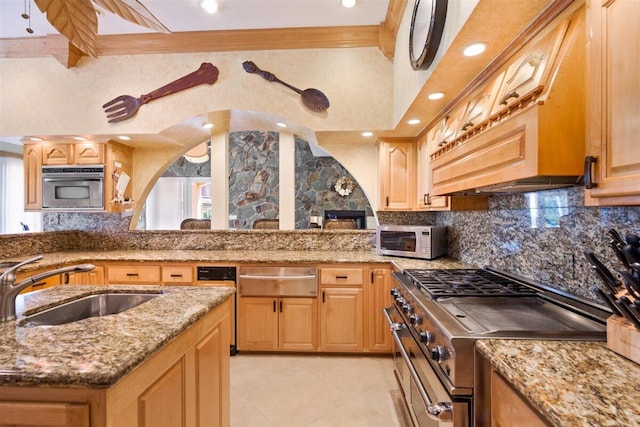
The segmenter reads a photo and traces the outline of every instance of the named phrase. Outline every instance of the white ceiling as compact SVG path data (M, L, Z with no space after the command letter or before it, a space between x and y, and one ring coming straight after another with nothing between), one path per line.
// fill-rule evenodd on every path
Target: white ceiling
M199 7L199 0L140 0L161 22L173 32L241 29L366 25L377 25L385 19L389 0L358 0L357 5L349 9L342 7L339 0L219 0L220 10L212 16ZM40 37L57 32L47 21L45 16L32 0L0 0L0 38ZM146 28L130 23L108 12L102 12L99 17L98 34L118 34L151 32ZM20 17L26 10L29 15L29 2L30 4L31 27L34 32L30 35L26 30L30 22Z

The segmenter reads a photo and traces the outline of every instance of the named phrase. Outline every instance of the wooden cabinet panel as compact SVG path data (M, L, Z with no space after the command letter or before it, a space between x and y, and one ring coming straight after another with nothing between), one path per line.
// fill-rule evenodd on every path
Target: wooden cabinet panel
M42 402L4 402L0 401L0 426L29 427L90 427L89 412L89 405L85 404Z
M229 384L229 358L220 358L221 353L228 352L228 335L224 333L222 326L218 325L214 330L197 344L195 350L196 386L197 392L196 413L198 426L222 427L230 425L230 416L229 407L223 403L229 401L230 392L229 387L224 386Z
M318 349L317 340L317 298L280 298L279 305L279 348L282 350L301 350L314 351Z
M413 203L415 191L415 170L416 166L415 157L415 145L413 140L392 140L394 141L381 140L378 144L379 153L380 199L379 208L382 210L409 210L413 207Z
M88 272L71 272L63 274L63 283L75 285L105 285L105 276L104 272L105 270L104 266L100 266L96 265L94 269Z
M73 144L74 160L74 164L81 165L86 165L84 164L93 165L104 164L104 144L93 142L85 142L81 143L77 143Z
M42 206L42 145L38 144L24 144L23 151L25 203L24 201L25 210L29 211L36 210L41 210Z
M107 284L161 284L161 267L158 265L129 265L113 266L109 265L107 268Z
M237 323L238 347L239 350L278 350L278 325L277 298L251 297L240 297L238 299L238 319Z
M524 400L512 386L503 379L501 375L492 370L491 377L491 427L544 427L548 426L544 419Z
M591 25L589 92L589 109L587 154L596 158L597 162L593 168L595 187L586 191L585 201L587 205L640 205L640 151L638 147L638 135L640 135L640 98L637 94L640 90L640 75L636 66L627 66L623 64L638 64L640 60L640 30L637 24L640 19L640 8L636 1L615 0L606 2L592 0L588 2Z
M42 164L47 165L72 165L74 162L74 153L72 144L43 144L43 155Z
M363 309L363 288L326 288L321 288L322 299L320 313L320 330L321 337L320 348L324 351L349 352L360 352L364 350L363 328L364 324Z
M367 305L367 313L366 326L368 343L366 348L370 351L375 351L390 352L392 339L387 322L383 314L383 309L392 305L392 301L390 293L392 285L391 270L387 268L372 268L370 271L370 282L367 289L368 298Z
M194 267L189 265L162 265L162 283L166 285L194 285Z
M146 427L169 426L176 427L185 426L185 410L183 372L183 360L181 360L167 371L147 390L139 397L139 427Z
M348 286L361 285L363 284L363 268L329 268L325 267L320 269L320 281L322 285L344 285Z
M44 289L62 284L62 279L60 274L56 274L58 275L51 276L45 279L40 280L24 289L19 293L26 293ZM45 272L51 270L48 268L46 269L36 270L23 273L18 273L16 276L16 282L19 282L28 278ZM52 267L51 269L57 268L58 267Z

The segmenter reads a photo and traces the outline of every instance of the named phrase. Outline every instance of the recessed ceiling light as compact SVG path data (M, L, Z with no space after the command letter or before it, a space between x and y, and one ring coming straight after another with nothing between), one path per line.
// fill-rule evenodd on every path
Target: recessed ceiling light
M73 139L79 141L86 141L87 139L83 137L75 136L74 135Z
M482 53L486 50L487 46L487 44L482 42L477 42L479 43L474 43L470 45L469 45L464 49L463 54L468 57L476 56Z
M131 137L123 135L121 135L117 137L119 138L117 139L124 140L131 140Z
M355 6L357 1L358 0L341 0L341 5L346 8L350 8Z
M218 4L217 0L201 0L200 3L200 7L210 14L215 14L218 10L219 5Z
M406 122L411 125L419 124L421 122L420 119L411 119Z
M369 131L365 131L360 134L364 137L369 137L373 136L373 132Z
M278 126L282 128L286 128L288 126L284 123L282 122L278 122L276 123L277 125Z
M214 127L214 124L212 123L206 123L201 126L205 129L210 129Z
M443 93L445 92L434 92L428 95L428 99L433 100L438 100L443 98L445 94Z

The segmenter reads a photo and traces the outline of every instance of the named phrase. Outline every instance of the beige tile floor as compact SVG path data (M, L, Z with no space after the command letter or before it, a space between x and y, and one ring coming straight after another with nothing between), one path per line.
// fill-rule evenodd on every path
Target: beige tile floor
M391 357L371 356L316 355L312 354L245 354L241 353L231 358L231 427L406 427L410 425L403 418L398 387L393 374L393 364Z

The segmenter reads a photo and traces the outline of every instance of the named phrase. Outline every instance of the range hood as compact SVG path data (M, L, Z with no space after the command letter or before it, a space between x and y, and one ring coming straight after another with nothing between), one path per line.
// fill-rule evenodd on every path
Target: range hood
M476 188L475 192L479 194L508 193L531 192L563 188L579 185L583 184L583 176L538 176L525 179L490 185Z

